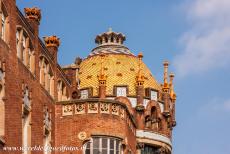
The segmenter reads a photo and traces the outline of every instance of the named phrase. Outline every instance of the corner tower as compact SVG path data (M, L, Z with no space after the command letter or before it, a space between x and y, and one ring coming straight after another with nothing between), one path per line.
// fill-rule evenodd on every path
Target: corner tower
M157 81L143 61L143 54L134 55L124 44L126 37L121 33L115 32L111 30L96 36L95 41L97 45L91 52L88 57L82 60L78 67L79 69L76 81L79 81L78 89L79 93L79 98L63 102L58 102L57 108L62 120L57 119L57 125L66 125L71 127L66 128L65 134L58 134L61 135L74 136L74 133L78 135L76 140L68 141L63 139L57 140L57 146L62 144L69 145L83 146L83 153L88 154L93 154L98 152L107 153L142 154L150 153L153 154L171 154L172 148L172 128L176 125L175 116L175 105L176 95L174 91L173 80L174 75L170 73L170 80L168 83L168 63L164 65L164 81L162 85ZM68 66L64 68L69 69Z

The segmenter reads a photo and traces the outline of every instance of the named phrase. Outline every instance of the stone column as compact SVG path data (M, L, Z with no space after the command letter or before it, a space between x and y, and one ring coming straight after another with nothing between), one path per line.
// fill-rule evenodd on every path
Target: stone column
M33 74L35 73L35 57L34 53L35 55L34 50L31 54L30 59L30 69Z

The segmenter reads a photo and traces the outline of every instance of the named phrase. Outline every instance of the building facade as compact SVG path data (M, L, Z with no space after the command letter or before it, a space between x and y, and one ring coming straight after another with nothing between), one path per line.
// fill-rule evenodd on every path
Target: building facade
M126 38L122 33L118 33L110 30L95 37L95 42L97 45L90 53L86 59L76 58L75 62L67 66L61 67L57 61L58 48L60 44L60 39L56 36L52 36L44 37L42 41L39 37L39 25L41 18L41 11L37 8L24 8L24 16L17 7L15 0L0 0L0 98L0 153L31 154L35 153L54 154L64 153L67 154L172 154L172 132L173 128L176 124L175 115L175 106L176 96L173 83L174 74L168 74L168 61L163 62L164 70L162 85L156 80L142 60L144 54L135 55L123 44Z

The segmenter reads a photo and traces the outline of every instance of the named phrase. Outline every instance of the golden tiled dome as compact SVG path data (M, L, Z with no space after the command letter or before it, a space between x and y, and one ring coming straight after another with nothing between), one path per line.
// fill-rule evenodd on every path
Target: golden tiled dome
M139 62L138 57L129 55L121 54L106 54L103 64L104 68L105 75L107 75L106 86L106 94L109 95L113 95L113 88L114 86L123 85L127 85L129 89L129 95L136 95L136 78L138 71L138 66ZM93 87L93 96L97 96L98 94L98 90L99 86L98 77L101 67L101 59L100 55L96 55L83 60L80 65L80 69L79 76L81 83L79 88ZM155 90L160 90L160 86L152 75L150 71L144 63L142 62L143 71L144 75L144 88L148 88L146 87L157 89Z
M107 76L106 81L106 95L113 95L114 86L128 86L128 95L136 96L136 78L139 72L139 66L141 66L144 78L144 88L152 88L156 90L161 90L161 88L147 67L138 57L133 55L129 49L125 46L123 44L125 37L122 33L112 32L112 28L109 31L97 36L95 42L99 45L93 49L89 56L81 62L80 67L79 75L80 83L80 88L86 88L93 87L93 96L98 96L99 85L98 76L101 70L102 66L102 62L101 55L106 55L103 59L103 63L104 73Z

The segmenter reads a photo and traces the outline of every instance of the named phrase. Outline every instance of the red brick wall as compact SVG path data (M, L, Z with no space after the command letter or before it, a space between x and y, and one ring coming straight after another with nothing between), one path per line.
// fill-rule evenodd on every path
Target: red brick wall
M125 120L123 120L118 116L110 114L90 113L79 115L62 116L62 105L56 105L56 114L55 118L56 124L56 130L55 134L56 138L56 145L57 147L63 145L76 146L80 147L83 145L83 141L81 141L78 137L79 132L83 131L87 133L87 137L91 137L91 135L100 135L113 136L120 137L124 139L127 138L128 144L127 143L127 148L131 148L134 153L136 149L136 140L135 136L128 126ZM78 152L78 154L81 154L81 152ZM66 154L69 152L65 152Z

